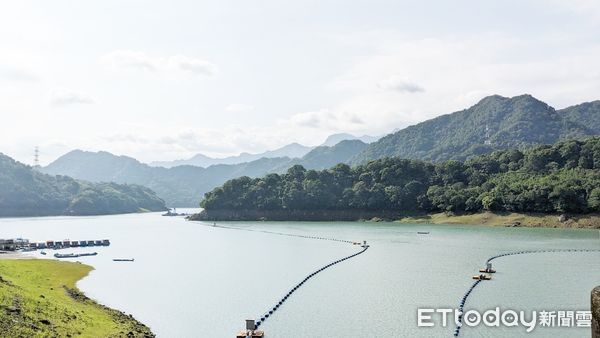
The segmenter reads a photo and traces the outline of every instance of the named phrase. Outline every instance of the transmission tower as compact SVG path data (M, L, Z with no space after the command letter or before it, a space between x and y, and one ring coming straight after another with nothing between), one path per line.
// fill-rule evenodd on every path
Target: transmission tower
M39 167L39 148L37 145L34 150L34 167Z

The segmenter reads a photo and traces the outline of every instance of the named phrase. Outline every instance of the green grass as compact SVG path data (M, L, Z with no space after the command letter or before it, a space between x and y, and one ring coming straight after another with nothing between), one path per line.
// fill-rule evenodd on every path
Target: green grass
M398 222L409 223L457 224L467 224L497 226L504 226L513 224L519 222L520 226L529 227L579 228L600 228L600 215L596 214L580 215L570 215L566 221L562 222L559 221L559 215L540 214L504 213L497 213L485 212L483 213L452 215L441 213L422 215L401 218Z
M126 314L99 304L88 298L75 287L76 282L87 275L92 270L90 266L78 263L64 262L52 260L17 259L13 260L0 260L0 332L2 337L152 337L150 329Z

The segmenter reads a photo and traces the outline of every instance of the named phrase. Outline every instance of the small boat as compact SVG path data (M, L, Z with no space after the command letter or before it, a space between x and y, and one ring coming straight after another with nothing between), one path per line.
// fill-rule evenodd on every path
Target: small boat
M128 262L133 262L134 260L134 258L117 258L113 259L113 261L116 261L121 262L119 261Z
M478 280L491 280L492 278L492 277L488 275L480 274L481 275L476 275L472 277L473 279Z
M428 234L431 232L419 231L418 230L417 234Z
M91 253L82 253L78 255L80 256L93 256L97 255L97 252L93 252Z
M39 252L43 255L46 255L46 252L43 251Z
M93 252L91 253L78 253L80 254L73 253L63 254L55 253L54 256L56 258L74 258L88 256L93 256L97 255L97 252Z

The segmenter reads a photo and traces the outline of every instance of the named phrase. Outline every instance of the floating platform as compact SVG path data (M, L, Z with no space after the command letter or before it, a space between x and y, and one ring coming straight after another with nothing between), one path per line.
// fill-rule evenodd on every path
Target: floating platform
M253 331L249 331L251 332L245 331L240 331L236 336L236 338L244 338L248 337L253 338L263 338L264 336L264 332L262 331L257 330Z
M485 273L494 273L497 271L493 269L487 269L483 268L478 270L480 271L478 272Z
M476 275L472 277L472 279L479 280L491 280L492 278L491 276L485 275L481 274L483 275Z

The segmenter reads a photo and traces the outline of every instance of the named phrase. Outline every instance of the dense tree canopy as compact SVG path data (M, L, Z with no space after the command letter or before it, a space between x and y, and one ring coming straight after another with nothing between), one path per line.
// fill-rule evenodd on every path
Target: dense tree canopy
M478 156L464 162L452 160L435 164L422 161L393 158L383 158L352 168L344 164L338 164L330 169L318 171L305 169L298 165L291 167L284 175L271 174L261 178L243 177L227 181L224 185L206 193L201 205L206 209L261 210L373 210L474 212L484 210L532 212L566 212L583 213L600 211L600 138L594 138L584 141L566 141L550 146L541 146L524 151L516 150L506 150Z
M164 201L157 197L153 191L142 186L110 183L92 183L81 181L65 176L54 176L43 174L0 153L0 216L74 215L109 214L119 213L136 212L144 209L154 211L165 210Z

